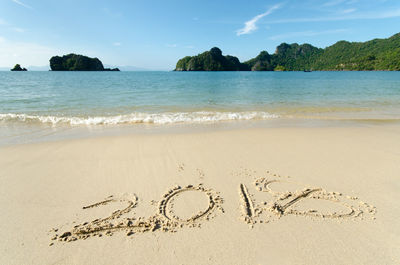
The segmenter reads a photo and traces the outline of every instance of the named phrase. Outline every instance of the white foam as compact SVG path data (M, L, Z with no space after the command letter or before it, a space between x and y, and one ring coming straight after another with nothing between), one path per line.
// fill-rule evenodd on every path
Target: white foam
M222 112L200 111L198 112L176 112L154 113L134 113L122 115L110 116L81 117L75 116L68 117L64 116L46 116L22 114L16 114L10 113L4 114L0 114L0 122L36 123L49 124L54 125L61 124L65 124L73 126L86 125L106 125L129 124L145 123L152 124L194 123L213 123L222 121L243 120L262 120L278 118L278 115L272 114L265 112L259 112L255 111L251 112Z

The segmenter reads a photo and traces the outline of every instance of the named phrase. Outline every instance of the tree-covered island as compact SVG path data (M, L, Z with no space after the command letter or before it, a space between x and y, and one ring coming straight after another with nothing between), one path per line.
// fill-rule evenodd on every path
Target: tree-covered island
M50 60L50 67L52 71L119 71L118 68L109 69L111 68L104 68L102 62L97 58L91 58L86 56L70 53L72 54L65 55L61 57L59 56L53 56Z
M176 65L175 71L301 71L305 70L324 71L371 71L375 70L400 71L400 33L386 39L376 39L365 42L354 42L340 41L324 49L315 47L309 44L304 44L300 45L296 43L292 44L283 43L278 46L274 54L270 54L266 51L262 51L257 57L241 63L237 57L229 56L223 56L221 50L215 47L210 50L195 56L187 56L179 60Z

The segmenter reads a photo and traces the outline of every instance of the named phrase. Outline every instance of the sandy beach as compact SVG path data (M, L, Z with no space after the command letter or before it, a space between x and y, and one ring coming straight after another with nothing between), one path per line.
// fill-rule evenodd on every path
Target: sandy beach
M259 128L177 133L122 135L0 147L0 207L2 211L0 219L0 264L400 264L400 183L400 127L389 125L292 128Z

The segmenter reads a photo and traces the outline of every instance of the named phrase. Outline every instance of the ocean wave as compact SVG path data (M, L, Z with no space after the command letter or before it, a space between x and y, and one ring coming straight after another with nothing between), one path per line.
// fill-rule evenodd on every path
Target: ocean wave
M107 125L130 124L138 124L142 123L149 124L163 124L186 123L211 123L223 121L244 120L263 120L276 118L280 117L278 115L267 113L269 112L219 112L201 111L199 112L177 112L155 113L134 113L122 115L108 116L81 117L75 116L43 116L39 115L17 114L10 113L0 114L0 122L32 123L51 124L51 125L64 124L73 126L86 125Z

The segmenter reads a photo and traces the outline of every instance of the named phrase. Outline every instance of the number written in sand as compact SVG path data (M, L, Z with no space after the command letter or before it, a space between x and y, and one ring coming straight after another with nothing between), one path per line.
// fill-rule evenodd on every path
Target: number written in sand
M132 209L136 207L138 199L135 194L130 196L126 195L119 198L114 198L114 196L110 196L104 200L100 202L96 203L86 206L82 207L82 209L88 209L92 208L97 207L111 203L119 202L123 202L128 204L127 207L119 210L114 211L111 215L105 218L93 220L93 224L102 224L114 219L118 219L119 218L123 215L129 213Z
M119 197L110 196L102 201L83 207L86 210L107 205L113 203L122 203L126 204L125 208L114 211L110 216L76 225L68 231L58 234L59 229L52 229L53 240L64 241L68 242L95 236L111 235L117 232L123 232L130 235L156 231L175 232L184 227L199 227L203 221L209 220L216 215L217 210L224 212L222 206L223 200L218 193L200 184L196 186L190 185L184 187L176 186L166 192L158 203L151 203L157 205L155 213L148 218L140 217L126 217L138 204L138 199L136 195L126 195ZM252 227L258 223L267 223L289 215L296 216L302 216L321 219L351 219L362 218L366 214L374 216L376 212L376 208L362 201L355 197L345 196L341 193L335 192L329 192L319 187L312 187L292 181L289 177L283 177L276 174L270 174L268 170L266 177L261 177L254 171L244 171L246 177L254 177L255 181L253 187L240 184L238 189L242 207L242 220ZM252 193L254 187L257 193ZM181 202L184 207L178 207Z
M179 228L200 226L200 221L208 220L215 216L216 210L224 211L221 206L223 202L222 198L215 192L200 185L197 186L189 185L185 187L176 186L164 194L158 204L157 212L148 218L141 217L137 218L122 218L122 216L132 211L137 205L138 199L136 195L126 196L119 198L115 198L111 196L100 202L87 206L82 209L89 209L105 205L114 202L123 202L129 204L125 208L115 211L108 217L87 222L74 226L72 230L64 232L60 235L56 234L53 236L52 240L64 241L68 242L95 236L101 237L104 234L109 236L116 232L124 232L129 236L135 234L158 230L165 231L176 232ZM208 206L186 218L182 218L176 214L174 207L174 201L186 193L190 193L204 195ZM57 233L58 229L52 230Z
M254 185L257 191L268 194L269 199L260 203L255 200L254 195L249 193L246 186L240 183L239 192L242 204L242 220L252 226L257 223L267 223L285 216L291 215L325 219L342 219L349 218L351 219L362 218L364 214L369 214L373 216L376 212L376 208L371 206L355 197L345 196L341 193L337 192L330 192L318 187L311 187L289 180L288 178L277 175L267 174L267 177L260 177L255 180ZM282 191L276 188L287 185L292 189Z

